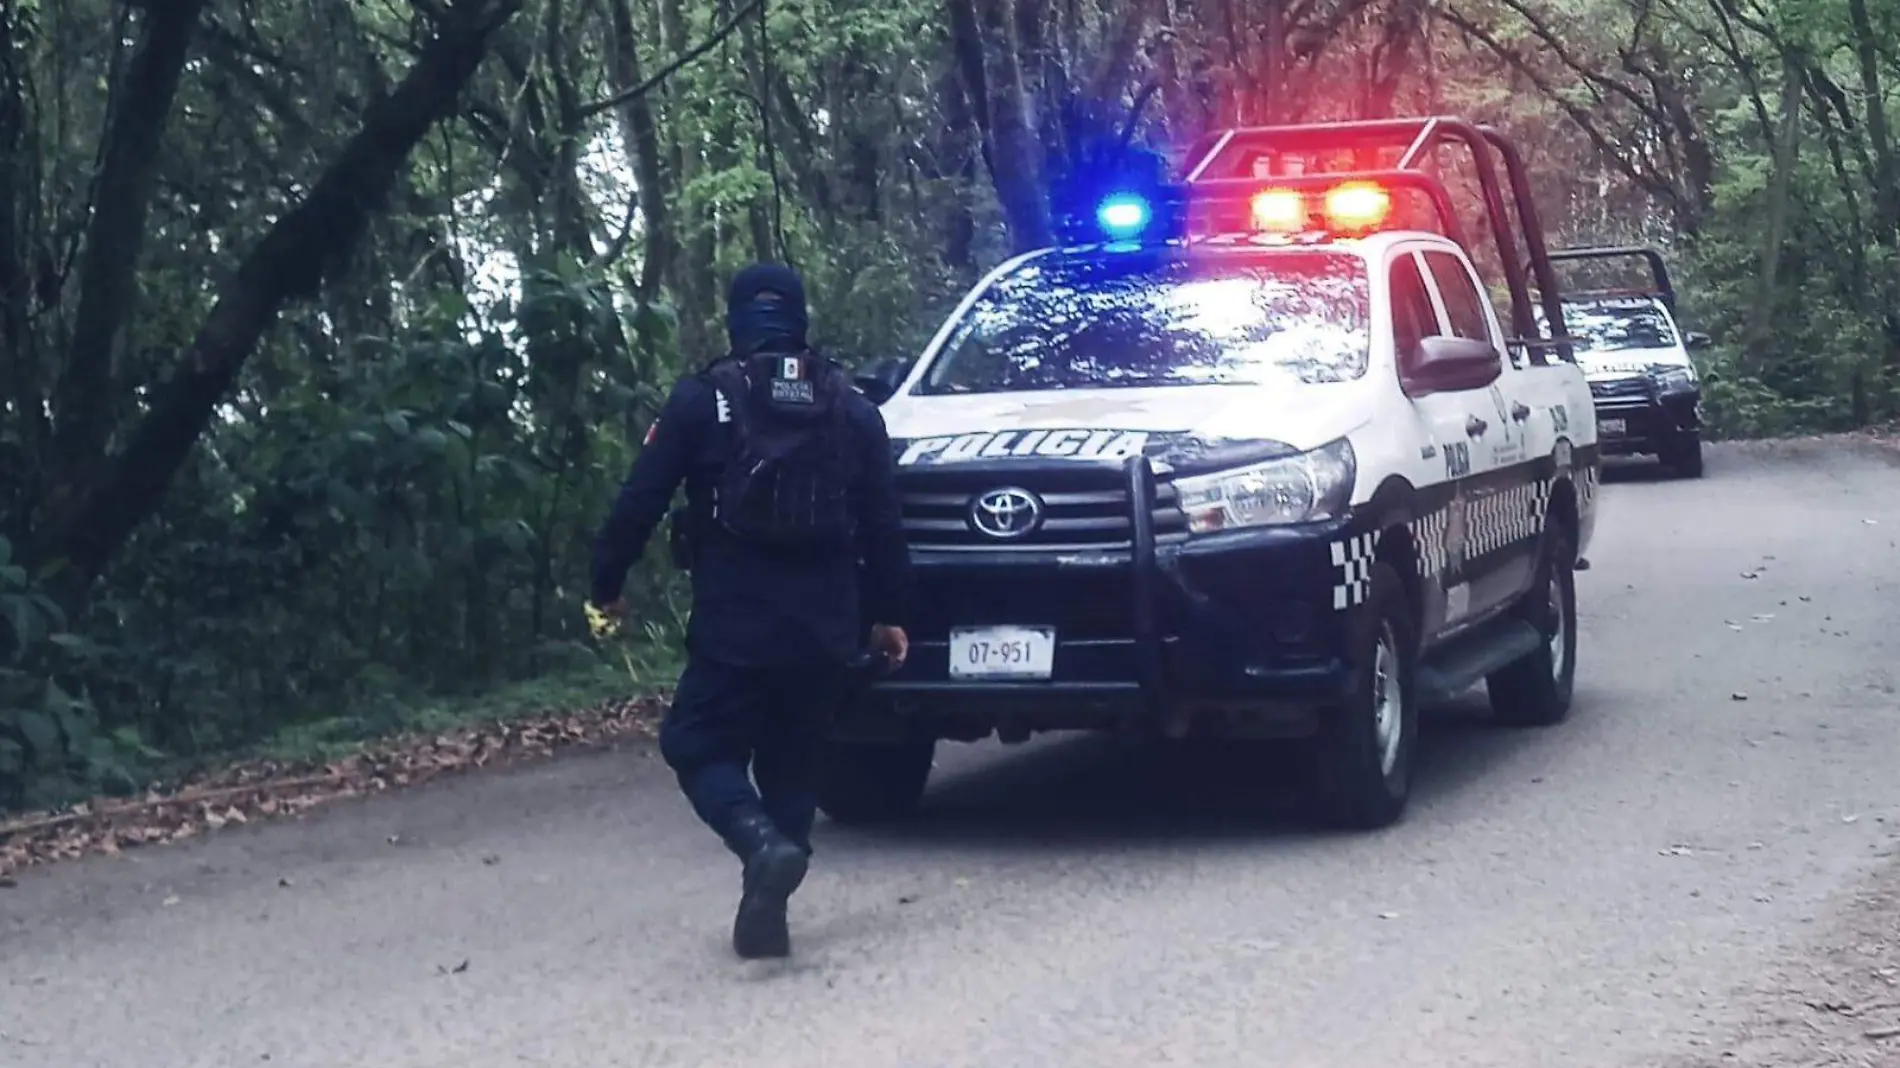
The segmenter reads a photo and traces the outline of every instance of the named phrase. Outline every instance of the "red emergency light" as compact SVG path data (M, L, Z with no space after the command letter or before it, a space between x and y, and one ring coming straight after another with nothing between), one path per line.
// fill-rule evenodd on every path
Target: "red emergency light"
M1378 228L1389 216L1392 207L1390 191L1370 181L1344 182L1328 191L1325 196L1325 215L1332 229L1351 232L1366 232Z
M1299 231L1307 228L1308 214L1305 199L1299 191L1287 189L1268 189L1255 194L1251 201L1252 226L1258 231L1283 232Z
M1390 215L1392 200L1390 192L1376 183L1367 181L1347 181L1326 190L1320 200L1319 223L1326 231L1342 234L1364 234L1377 230ZM1257 232L1298 233L1314 229L1313 212L1304 193L1296 189L1268 188L1255 193L1250 200L1252 226Z

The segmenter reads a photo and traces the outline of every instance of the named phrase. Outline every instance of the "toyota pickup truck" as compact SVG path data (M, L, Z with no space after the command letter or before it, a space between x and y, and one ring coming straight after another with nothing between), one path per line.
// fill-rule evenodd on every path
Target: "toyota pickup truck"
M892 438L918 587L907 663L867 688L835 720L820 806L836 822L882 821L912 809L924 794L937 743L1067 730L1110 731L1137 738L1296 739L1310 749L1311 795L1334 825L1372 829L1400 819L1409 795L1420 708L1484 682L1497 717L1517 725L1555 724L1569 711L1578 660L1574 573L1594 531L1600 459L1590 391L1563 335L1542 336L1534 309L1561 324L1560 297L1519 155L1502 134L1452 117L1228 130L1204 143L1181 181L1106 186L1091 210L1066 218L1063 243L1005 261L970 290L919 356L862 385L880 404ZM1464 149L1477 171L1511 303L1502 316L1488 298L1447 188L1418 164L1440 146ZM1344 152L1358 166L1328 171L1322 164Z

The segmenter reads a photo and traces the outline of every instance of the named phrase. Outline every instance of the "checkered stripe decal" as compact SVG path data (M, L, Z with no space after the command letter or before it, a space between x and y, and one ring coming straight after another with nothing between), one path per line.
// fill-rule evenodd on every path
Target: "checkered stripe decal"
M1450 515L1446 509L1442 508L1412 520L1407 524L1416 550L1418 571L1421 577L1430 578L1444 571L1448 563L1447 535Z
M1476 558L1540 536L1550 495L1550 481L1540 480L1510 488L1472 501L1467 515L1467 558Z
M1466 514L1462 559L1471 560L1542 536L1555 479L1539 479L1471 501ZM1371 570L1378 544L1378 531L1333 542L1330 547L1335 576L1333 591L1334 609L1341 610L1364 603L1369 593ZM1418 572L1422 578L1436 578L1451 567L1450 509L1443 507L1410 520L1407 525L1416 551ZM1594 472L1584 476L1580 494L1594 493Z
M1333 602L1336 611L1364 603L1369 593L1372 568L1380 533L1376 531L1334 542L1331 546L1332 564L1339 574L1333 588Z

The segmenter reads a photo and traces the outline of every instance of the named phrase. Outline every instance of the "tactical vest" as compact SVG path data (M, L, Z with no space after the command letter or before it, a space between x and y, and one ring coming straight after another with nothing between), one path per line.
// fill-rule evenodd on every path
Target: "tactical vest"
M846 410L852 387L840 367L812 351L725 358L708 369L718 393L722 422L727 433L726 459L715 488L714 520L741 540L774 545L849 545L857 528L852 492L860 469Z

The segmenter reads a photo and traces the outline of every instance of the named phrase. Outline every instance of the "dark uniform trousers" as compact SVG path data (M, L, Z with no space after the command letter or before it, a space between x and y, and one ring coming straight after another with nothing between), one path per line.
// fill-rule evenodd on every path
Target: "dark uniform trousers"
M831 714L845 695L849 675L843 665L743 666L691 655L659 732L661 753L698 816L743 858L744 850L731 833L739 817L762 809L782 834L808 852L816 810L821 748Z

